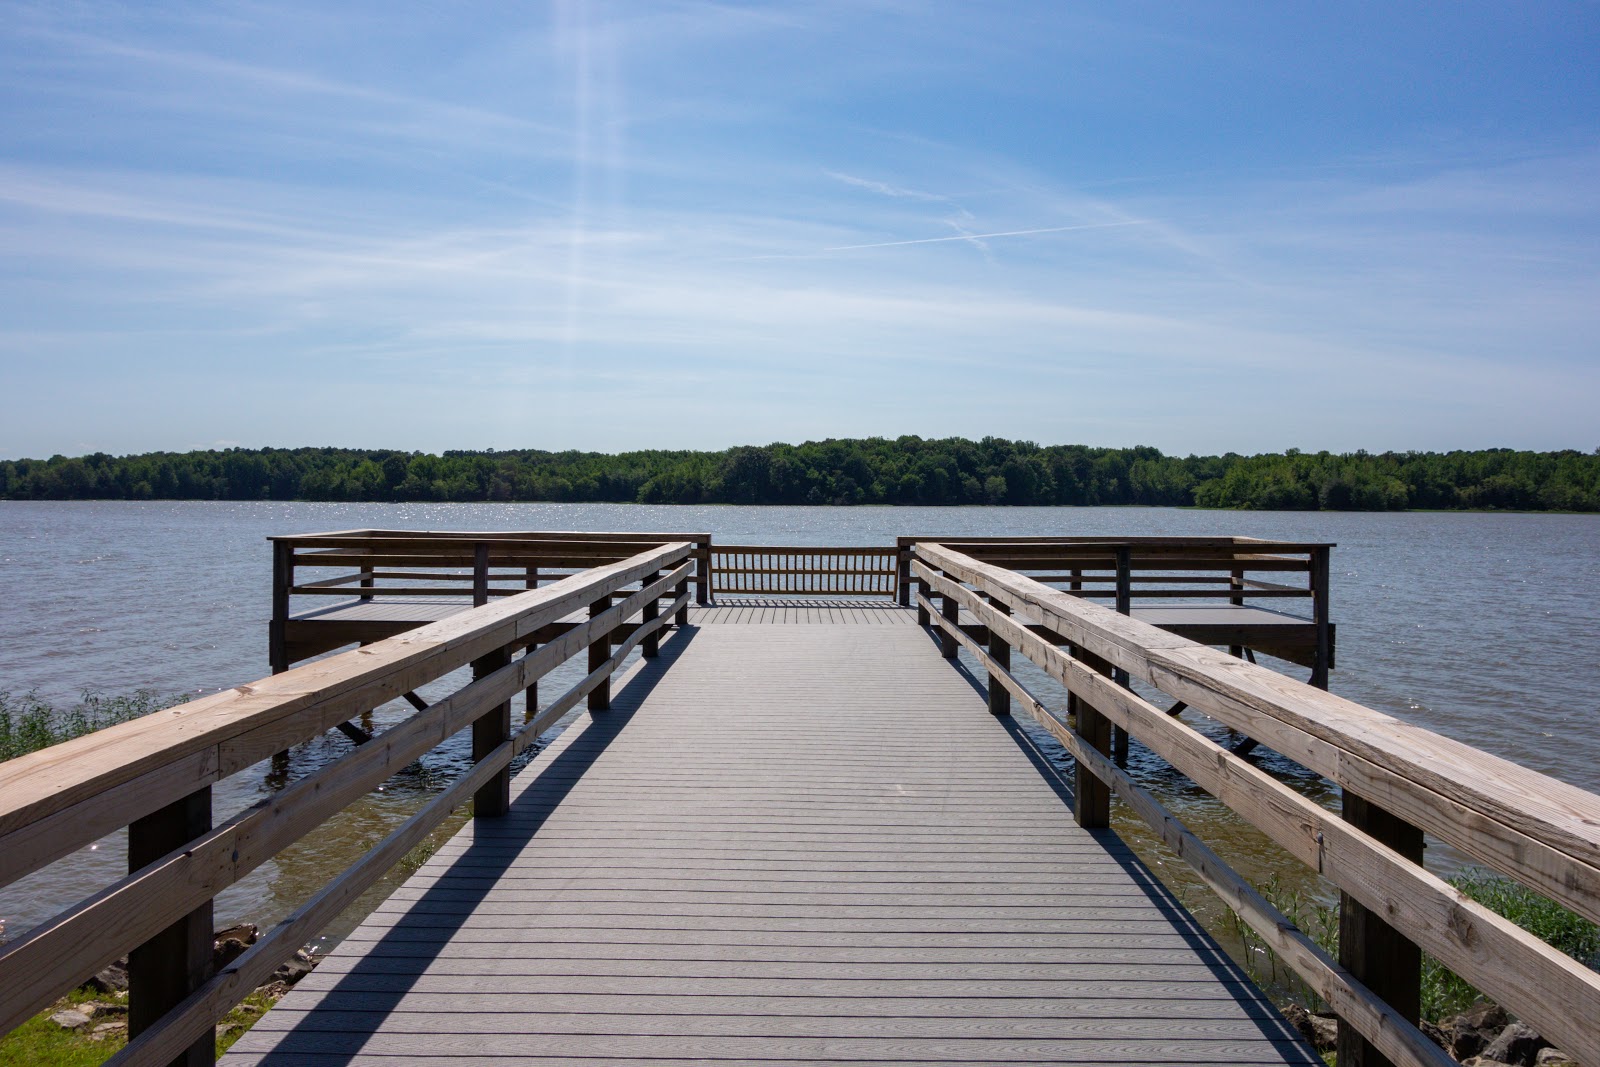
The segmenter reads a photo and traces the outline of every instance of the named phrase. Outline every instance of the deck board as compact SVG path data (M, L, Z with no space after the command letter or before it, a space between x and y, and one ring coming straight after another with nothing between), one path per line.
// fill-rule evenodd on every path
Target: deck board
M987 715L982 693L947 664L905 608L818 603L733 602L693 612L695 622L615 696L613 709L577 720L517 778L511 814L461 831L233 1047L225 1064L411 1064L450 1058L470 1062L561 1064L758 1064L1321 1063L1114 835L1077 828L1059 782L1014 725Z

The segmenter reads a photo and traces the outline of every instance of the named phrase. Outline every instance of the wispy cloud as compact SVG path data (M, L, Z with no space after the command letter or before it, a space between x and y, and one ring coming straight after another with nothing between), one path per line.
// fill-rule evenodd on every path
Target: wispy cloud
M1129 134L1185 100L1140 113L1129 101L1172 88L1158 69L1062 71L1053 36L955 16L907 31L901 4L611 7L567 1L531 16L440 21L437 37L360 10L233 7L217 26L126 10L109 30L40 5L29 29L0 28L0 106L10 120L0 151L0 417L12 448L65 451L90 434L109 449L204 441L391 440L396 425L415 427L417 447L708 444L845 432L1000 433L1046 440L1143 438L1173 450L1556 442L1591 425L1600 301L1600 184L1593 145L1460 143L1430 154L1426 139L1290 158L1261 138L1250 161L1195 160L1228 131L1161 126L1174 146ZM302 405L307 385L384 402L343 408L336 423ZM959 44L977 34L979 55L1017 57L1003 88ZM1197 398L1225 398L1250 418L1217 421ZM1093 42L1077 42L1073 56L1092 66ZM328 21L300 31L298 14Z
M835 171L826 171L827 176L851 186L868 190L890 198L935 202L949 202L950 198L943 195L905 188L885 182L855 176Z
M1128 220L1115 222L1083 224L981 233L965 233L954 236L912 239L834 246L822 249L821 252L834 252L964 241L977 243L987 239L1060 233L1074 231L1114 228L1128 226L1145 225L1144 220Z

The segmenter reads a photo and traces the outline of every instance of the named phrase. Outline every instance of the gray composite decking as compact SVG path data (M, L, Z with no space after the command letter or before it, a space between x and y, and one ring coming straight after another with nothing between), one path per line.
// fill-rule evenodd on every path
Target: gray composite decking
M385 1064L514 1061L543 1064L912 1064L1103 1063L1320 1064L1264 999L1113 835L1076 827L1062 785L1014 723L989 716L977 685L941 657L910 611L879 606L779 609L704 609L618 692L611 710L579 718L517 778L509 816L463 830L236 1044L225 1064ZM765 610L788 610L787 625L747 625Z

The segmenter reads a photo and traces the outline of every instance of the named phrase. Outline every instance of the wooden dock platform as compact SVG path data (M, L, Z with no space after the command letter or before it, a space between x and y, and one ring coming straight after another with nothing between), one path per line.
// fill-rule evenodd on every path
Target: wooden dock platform
M691 622L634 672L605 709L580 716L515 782L510 813L465 828L234 1047L227 1065L488 1062L559 1064L821 1063L1320 1063L1265 999L1111 832L1079 828L1070 809L1070 792L1011 718L990 716L980 685L946 662L912 610L891 605L754 601L692 611Z
M474 818L229 1053L232 1065L474 1062L691 1064L1319 1063L1318 1059L1115 834L1112 809L1137 817L1337 1016L1341 1064L1451 1067L1454 1061L1418 1026L1424 952L1582 1063L1600 1064L1600 976L1423 867L1424 833L1524 888L1600 922L1600 797L1326 692L1334 651L1328 546L1229 538L898 538L895 547L725 546L707 534L352 530L274 538L268 676L7 762L0 769L0 886L25 877L127 827L128 873L0 946L0 1034L15 1030L118 957L129 957L128 1043L106 1067L193 1067L213 1061L215 1025L470 802ZM435 749L469 730L472 764L229 963L212 956L214 899ZM1168 773L1182 776L1340 892L1338 954L1330 954L1194 833L1122 761L1133 740ZM336 729L350 742L343 752L241 811L214 811L211 787ZM413 711L373 736L350 721L402 698ZM579 706L587 708L513 781L516 762ZM1047 703L1011 667L1027 662L1062 685ZM1309 772L1285 779L1249 756L1261 744ZM1031 743L1037 727L1071 759L1068 782ZM1299 785L1320 778L1344 794L1338 814ZM1308 683L1251 660L1258 652L1311 670ZM1243 736L1224 747L1196 718Z

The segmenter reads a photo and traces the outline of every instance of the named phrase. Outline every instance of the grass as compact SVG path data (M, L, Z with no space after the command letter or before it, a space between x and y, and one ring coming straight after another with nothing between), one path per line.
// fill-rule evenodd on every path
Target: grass
M1321 997L1299 977L1264 939L1234 912L1229 909L1224 920L1229 930L1243 946L1246 970L1257 985L1284 1004L1296 1003L1315 1013L1325 1011L1327 1006ZM1296 888L1285 886L1275 874L1260 890L1263 896L1297 927L1317 944L1336 958L1338 953L1339 920L1337 907L1317 901Z
M126 995L101 994L78 989L0 1039L0 1067L97 1067L126 1045L126 1030L120 1029L96 1039L91 1035L95 1026L105 1021L126 1023ZM272 999L261 993L252 993L246 1001L232 1010L218 1026L215 1049L219 1058L272 1005ZM80 1030L68 1030L51 1021L50 1015L65 1008L90 1004L105 1005L110 1009L96 1013L88 1026Z
M126 1023L126 997L77 990L0 1039L0 1067L97 1067L126 1044L125 1027L94 1037L94 1027L106 1022ZM165 697L152 690L144 689L115 697L88 691L70 708L58 709L31 692L19 696L0 691L0 762L76 738L187 701L187 696ZM254 992L219 1023L216 1047L218 1056L235 1042L273 1002L264 994ZM103 1006L82 1030L68 1030L51 1021L50 1016L61 1009L93 1004Z
M1470 869L1451 878L1450 883L1469 897L1586 965L1593 966L1600 955L1600 927L1514 881L1481 869ZM1238 915L1228 912L1228 928L1245 945L1245 968L1258 985L1283 1003L1297 1003L1313 1012L1325 1011L1325 1004ZM1275 877L1260 889L1265 898L1334 958L1338 956L1338 907L1312 899L1299 890L1284 887ZM1421 1016L1434 1022L1463 1011L1485 995L1425 952L1422 959Z
M83 692L78 703L62 711L42 700L32 691L18 697L7 691L0 691L0 762L76 738L187 701L187 696L162 696L153 690L141 689L129 694L110 696L90 691Z

